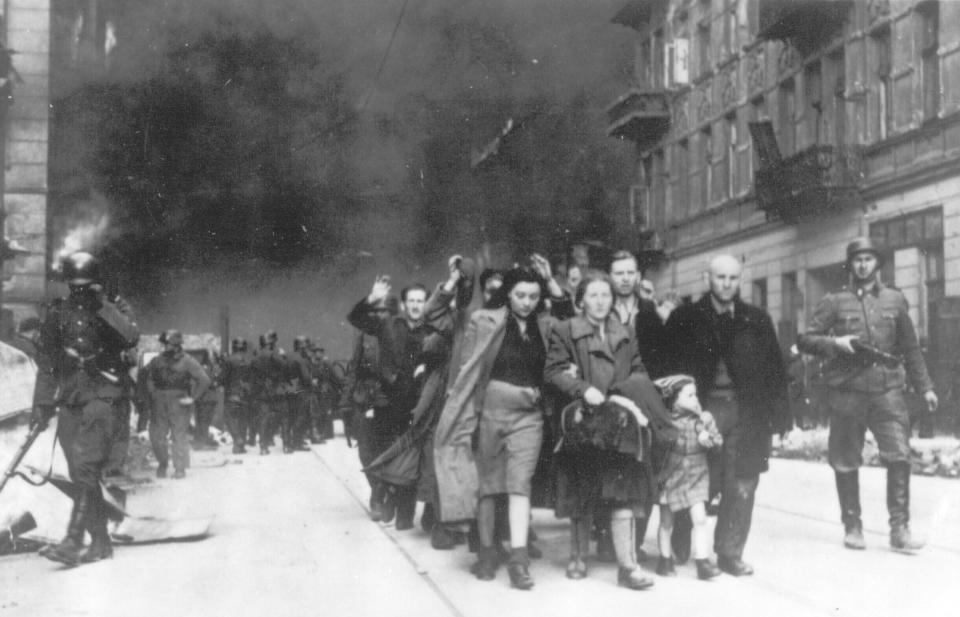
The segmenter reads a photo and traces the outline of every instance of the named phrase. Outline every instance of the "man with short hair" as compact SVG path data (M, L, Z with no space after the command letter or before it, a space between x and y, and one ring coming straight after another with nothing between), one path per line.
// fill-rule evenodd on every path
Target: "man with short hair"
M719 491L720 501L715 537L715 548L720 569L735 576L751 575L754 569L741 559L750 527L755 495L760 473L767 472L773 434L786 432L792 424L787 398L787 381L781 353L771 318L764 310L745 303L740 297L741 263L733 256L721 255L711 260L704 275L709 291L698 302L679 306L668 319L665 336L671 343L664 356L668 372L689 374L694 377L703 407L713 413L723 437L723 446L710 457L711 493Z
M834 470L845 533L844 544L849 549L865 549L862 529L858 471L861 465L865 431L868 427L876 439L881 459L887 468L887 503L890 520L890 546L896 550L911 551L921 549L924 544L913 539L909 528L910 420L903 392L907 376L916 391L923 393L929 412L936 411L938 403L908 310L908 303L903 293L882 283L879 276L882 254L869 238L857 238L848 244L846 266L850 273L850 285L835 293L827 294L818 305L806 331L798 340L798 350L827 358L823 379L827 386L826 404L830 412L829 461Z
M348 316L348 321L363 333L375 337L379 345L378 366L376 370L386 402L372 409L371 428L375 455L382 453L406 430L410 423L412 410L417 403L419 395L418 368L421 371L423 342L428 332L423 320L428 293L426 287L418 283L401 290L401 311L399 315L391 315L379 309L390 293L391 288L389 276L378 276L368 296L355 305ZM416 500L416 487L388 487L389 494L384 496L384 522L390 522L394 502L397 507L397 530L412 529Z

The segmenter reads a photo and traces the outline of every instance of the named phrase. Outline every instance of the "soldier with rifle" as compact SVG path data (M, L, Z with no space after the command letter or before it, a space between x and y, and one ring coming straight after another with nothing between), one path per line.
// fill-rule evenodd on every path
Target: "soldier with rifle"
M844 544L849 549L864 549L859 491L858 469L861 465L865 430L869 428L877 440L881 459L887 469L887 503L889 514L891 547L900 551L918 550L924 545L912 537L909 527L910 423L904 392L906 380L924 396L929 412L935 411L938 404L903 292L883 284L879 275L883 255L869 238L856 238L846 248L846 265L850 273L850 285L835 293L827 294L818 305L806 331L798 340L799 350L825 357L824 381L827 386L826 403L830 413L829 462L834 469L842 520L845 529Z
M69 296L52 302L42 319L38 349L38 372L30 421L32 430L43 430L55 413L59 411L57 432L68 466L70 479L77 487L65 537L60 543L45 548L41 554L51 560L72 566L112 557L112 549L107 527L107 507L100 488L101 477L111 452L116 418L114 403L124 395L121 375L128 368L121 354L136 345L140 334L128 304L118 297L109 299L104 293L99 261L89 253L77 252L64 259L63 276L69 286ZM84 536L88 531L92 539L90 547L84 548Z

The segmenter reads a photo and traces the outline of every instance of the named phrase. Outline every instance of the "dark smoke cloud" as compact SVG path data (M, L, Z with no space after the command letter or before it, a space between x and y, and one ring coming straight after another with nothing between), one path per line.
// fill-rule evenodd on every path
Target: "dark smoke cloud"
M326 339L337 355L347 354L350 334L341 322L351 303L365 293L375 273L390 272L398 284L418 279L432 285L442 275L444 257L452 251L473 254L484 249L501 266L536 249L557 255L566 241L583 236L609 238L623 200L619 192L631 181L631 149L604 136L603 108L626 87L633 54L629 32L608 22L622 1L532 0L410 0L382 74L376 74L404 1L400 0L288 0L262 1L129 0L116 3L117 44L108 74L73 73L55 83L51 208L60 228L69 228L78 203L103 203L112 223L107 261L122 272L122 285L140 308L147 329L178 325L188 330L215 330L218 305L230 304L234 331L252 335L272 326L288 337L300 331ZM488 144L512 117L515 127L486 164L471 168L471 155Z

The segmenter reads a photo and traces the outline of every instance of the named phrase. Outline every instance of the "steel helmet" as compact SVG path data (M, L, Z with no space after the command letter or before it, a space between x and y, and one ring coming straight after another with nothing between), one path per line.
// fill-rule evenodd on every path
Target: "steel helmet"
M294 351L299 351L304 350L309 348L309 339L303 335L299 335L294 338L293 347Z
M857 237L848 244L846 250L846 259L848 264L856 254L866 252L872 253L881 264L883 260L883 254L879 247L868 237Z
M64 258L62 266L62 275L64 280L71 285L81 286L101 282L100 261L91 254L86 252L76 252Z
M183 342L183 335L179 330L173 329L169 329L160 334L159 341L162 344L169 345L182 346Z

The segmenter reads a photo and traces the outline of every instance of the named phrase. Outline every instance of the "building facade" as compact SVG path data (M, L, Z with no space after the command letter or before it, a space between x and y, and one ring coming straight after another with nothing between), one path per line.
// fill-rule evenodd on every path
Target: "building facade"
M0 53L0 64L4 65L0 79L0 143L2 147L2 170L0 174L0 215L5 236L25 252L4 261L0 304L4 308L0 322L0 336L7 336L15 321L35 311L36 303L43 298L46 278L47 230L47 170L49 133L51 0L6 0L0 6L0 35L3 49Z
M704 290L702 274L707 259L721 252L734 254L744 262L743 297L770 311L788 348L823 294L846 283L843 261L846 243L856 235L869 235L885 246L891 256L884 268L885 279L905 292L939 383L943 386L960 332L960 1L874 0L640 0L626 4L613 20L637 32L636 68L631 89L608 109L610 135L635 142L640 164L630 203L647 233L648 275L661 290L674 289L682 296L695 296Z

